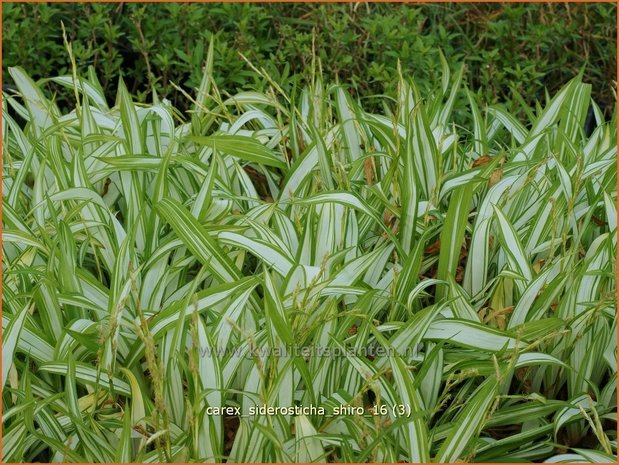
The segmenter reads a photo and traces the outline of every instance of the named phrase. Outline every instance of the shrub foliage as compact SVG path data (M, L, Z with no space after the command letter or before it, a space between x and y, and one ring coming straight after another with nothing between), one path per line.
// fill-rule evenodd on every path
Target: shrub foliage
M88 67L94 65L108 101L114 100L120 69L130 91L142 102L148 101L151 88L169 99L175 106L186 109L188 102L172 83L190 89L198 86L202 78L201 69L211 35L215 36L214 62L219 72L214 77L219 87L233 94L242 90L265 90L265 84L246 65L241 53L259 68L263 68L288 92L305 81L311 70L313 50L320 60L325 78L351 84L356 95L372 98L364 105L376 111L380 102L372 97L383 92L395 97L397 86L397 60L401 62L404 74L413 75L422 91L429 92L442 76L438 48L442 49L449 63L467 62L465 79L484 101L495 103L514 100L514 89L530 105L544 98L545 87L552 95L585 65L584 80L592 84L595 99L608 116L613 108L612 80L616 77L616 7L615 3L461 4L350 3L338 4L269 3L263 4L198 3L137 3L7 3L3 5L3 75L8 76L8 67L18 65L29 70L35 79L67 73L70 67L64 50L60 22L64 22L68 37L72 41L79 71L85 73ZM68 97L54 86L64 106Z

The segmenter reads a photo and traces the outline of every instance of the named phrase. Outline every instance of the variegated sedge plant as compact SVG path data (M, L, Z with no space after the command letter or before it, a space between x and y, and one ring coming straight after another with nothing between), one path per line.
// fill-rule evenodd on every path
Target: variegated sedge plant
M616 450L616 347L617 153L616 114L607 122L590 96L591 88L578 75L544 103L512 115L501 106L485 107L444 62L443 79L431 95L420 95L411 77L401 77L397 101L384 100L383 114L367 113L342 85L324 85L317 71L295 95L285 95L271 78L268 93L245 92L227 97L213 84L212 47L199 90L185 95L193 104L191 115L182 115L155 94L151 105L136 105L121 80L115 105L109 106L94 73L50 78L75 92L75 109L64 113L20 67L9 70L19 92L3 97L2 461L101 462L457 462L614 462ZM263 406L321 406L326 415L218 416L205 413L219 407ZM598 124L592 135L584 134L583 123L590 104ZM328 415L339 406L363 407L366 415ZM308 352L274 349L309 348Z

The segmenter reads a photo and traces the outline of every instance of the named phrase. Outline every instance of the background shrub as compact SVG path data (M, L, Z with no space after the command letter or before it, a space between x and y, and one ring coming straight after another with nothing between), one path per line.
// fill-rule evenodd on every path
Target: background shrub
M529 104L544 97L544 88L552 94L585 65L584 81L593 83L593 97L609 116L614 100L612 82L616 77L616 4L383 4L361 3L325 4L201 4L157 3L144 4L74 3L5 3L3 18L3 74L8 79L7 67L20 65L37 78L66 74L70 65L63 45L60 21L64 23L82 74L90 64L95 67L109 100L113 100L121 67L130 90L143 102L152 88L181 107L187 103L173 83L189 89L199 84L208 41L212 34L216 38L215 71L218 87L230 93L245 89L263 89L266 84L242 59L240 52L257 67L262 68L287 91L311 74L314 50L321 63L325 79L350 84L354 94L363 97L385 92L394 96L398 58L406 74L413 75L424 91L440 78L439 46L450 64L466 61L468 85L488 103L517 100L514 90ZM61 105L65 90L56 89Z

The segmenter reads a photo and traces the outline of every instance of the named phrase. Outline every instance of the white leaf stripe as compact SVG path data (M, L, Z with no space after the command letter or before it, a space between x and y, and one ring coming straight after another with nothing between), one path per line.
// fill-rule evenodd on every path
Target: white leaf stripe
M494 400L498 386L497 380L490 378L483 383L471 397L464 408L456 418L449 434L443 443L435 458L435 462L440 463L450 463L458 461L469 446L472 437L480 430L483 425L483 420L486 415L487 411Z
M183 242L208 269L223 282L241 279L241 274L237 268L230 262L228 258L210 235L186 209L177 202L171 199L164 199L156 205L156 208L164 220L168 222Z

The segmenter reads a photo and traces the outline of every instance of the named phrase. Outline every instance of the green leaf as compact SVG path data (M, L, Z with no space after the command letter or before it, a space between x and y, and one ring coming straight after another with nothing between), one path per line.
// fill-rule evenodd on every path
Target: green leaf
M107 374L98 372L95 368L80 362L75 362L75 379L82 384L91 385L97 385L102 388L108 390L112 389L119 394L127 396L131 396L131 390L129 385L125 382L117 378L110 379ZM40 370L46 372L65 375L68 373L68 362L52 362L50 363L44 363L40 365Z
M181 205L177 201L170 199L163 199L156 206L157 212L161 215L162 219L168 222L183 243L196 257L205 266L222 282L226 282L241 279L241 273L229 259L217 243L198 221Z
M18 343L23 325L30 309L30 303L28 303L14 316L3 330L2 339L2 386L5 387L9 371L13 363L13 359Z
M206 137L200 136L190 136L189 140L198 144L203 145L227 154L237 157L242 160L282 169L287 169L287 165L284 160L279 158L269 149L255 139L250 137L235 135L222 134L220 135L214 135Z
M456 417L448 435L438 452L434 460L439 463L452 463L458 461L469 449L473 438L483 426L486 415L495 398L498 388L498 384L495 378L489 378L473 393L462 410Z
M391 365L396 389L403 405L410 407L413 418L407 423L406 428L407 459L412 463L425 463L430 461L430 450L431 444L429 441L425 416L418 415L422 409L423 403L419 394L415 388L415 383L412 374L406 366L400 357L395 356L391 360Z

